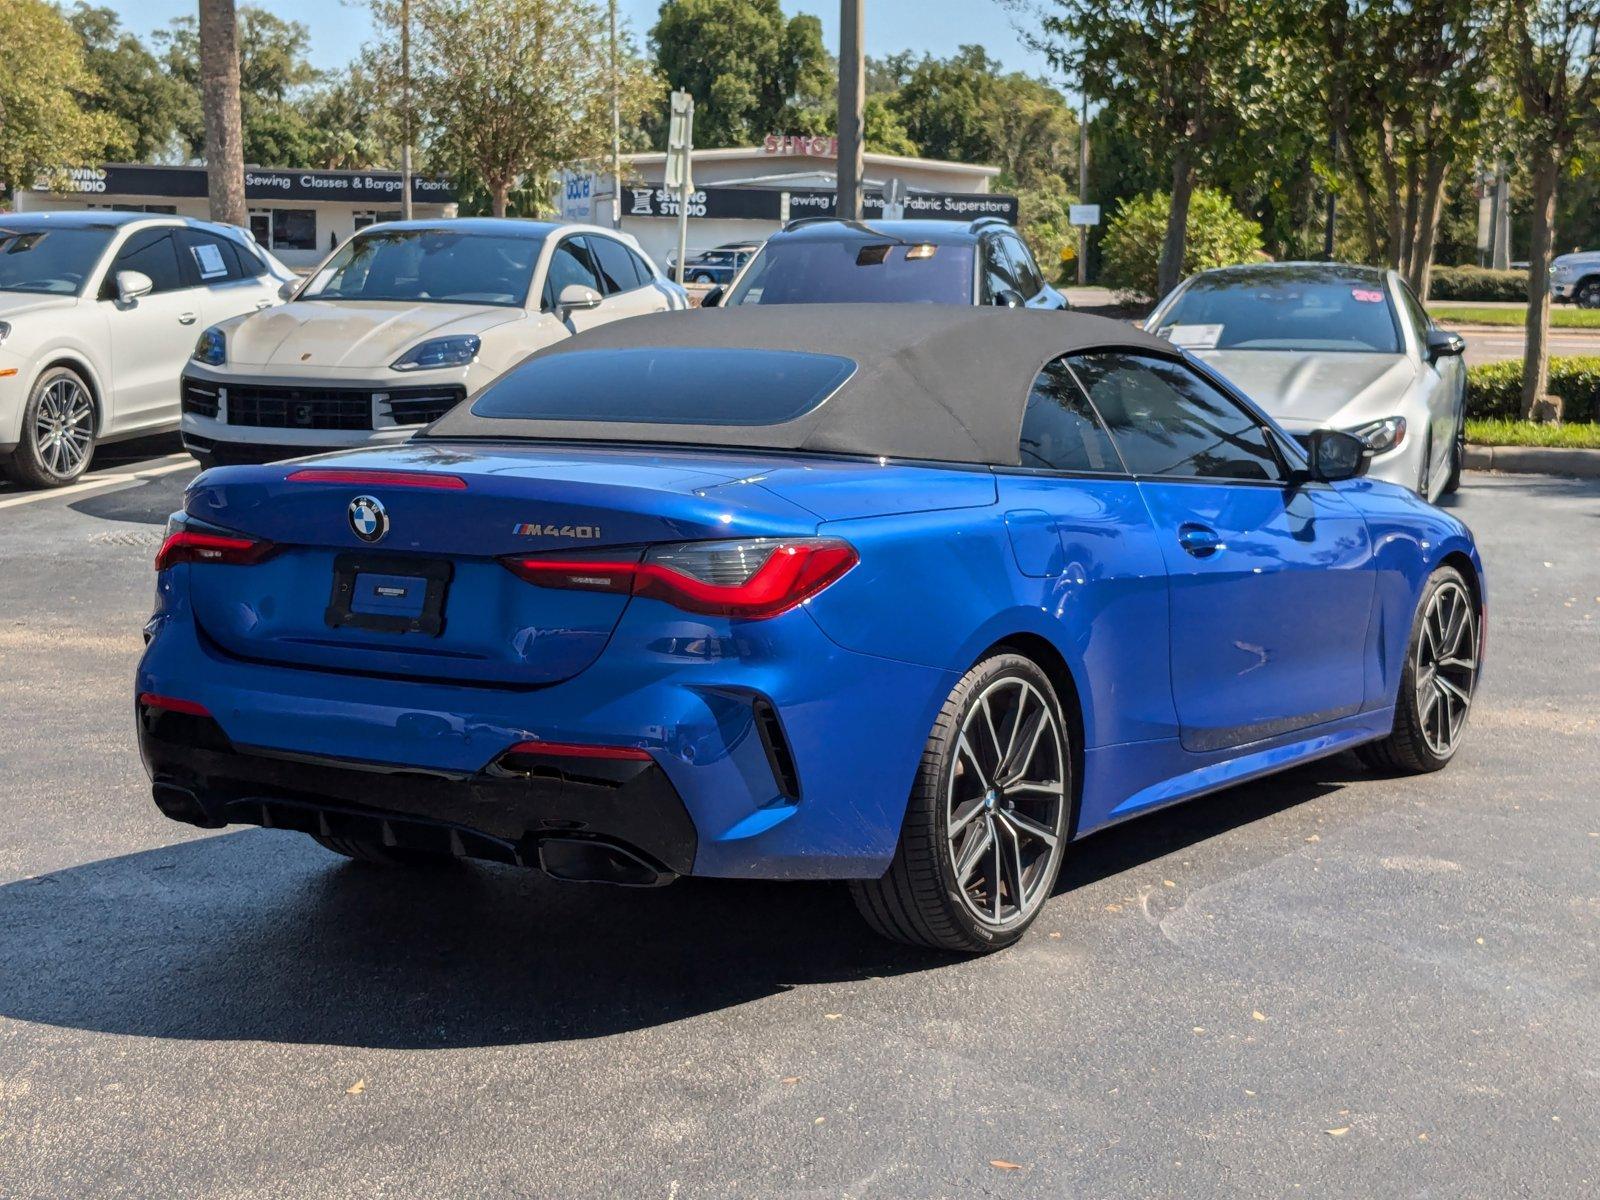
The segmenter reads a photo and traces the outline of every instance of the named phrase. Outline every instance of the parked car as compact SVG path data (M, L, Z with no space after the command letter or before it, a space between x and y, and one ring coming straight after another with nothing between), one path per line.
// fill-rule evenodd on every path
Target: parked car
M199 328L279 303L279 289L295 276L239 228L170 216L90 210L86 211L0 215L0 469L24 486L51 487L73 483L88 467L99 444L175 430L179 420L179 378Z
M1584 308L1600 308L1600 250L1559 255L1553 259L1551 270L1551 287L1553 299L1558 302L1573 302Z
M330 255L284 307L206 328L183 375L183 441L200 464L271 461L336 448L402 441L534 350L599 324L646 313L688 308L686 292L663 276L631 236L592 226L503 219L459 219L372 225Z
M993 216L972 221L908 220L857 222L814 216L793 221L770 238L728 289L715 289L702 300L703 307L808 303L891 302L1067 309L1067 298L1047 284L1030 250L1015 229Z
M866 920L890 937L961 952L1014 943L1050 896L1069 842L1128 817L1349 748L1398 773L1441 769L1460 746L1480 667L1484 582L1470 531L1396 485L1360 478L1366 450L1353 435L1320 430L1305 451L1222 379L1160 339L1100 318L885 304L739 309L642 318L597 328L538 353L405 445L201 475L158 554L157 606L136 680L138 737L161 812L204 828L246 823L306 832L337 854L399 866L470 857L538 867L560 879L647 885L682 876L849 880Z
M692 256L685 261L684 278L687 282L698 284L728 284L761 247L760 241L725 244ZM668 258L666 270L669 276L676 278L676 259L673 255Z
M1284 427L1303 440L1318 429L1341 429L1359 436L1373 453L1371 475L1402 484L1430 501L1458 488L1465 450L1465 344L1459 335L1439 327L1395 272L1372 267L1322 263L1277 263L1225 268L1200 273L1179 286L1150 314L1145 327L1190 351L1229 378Z

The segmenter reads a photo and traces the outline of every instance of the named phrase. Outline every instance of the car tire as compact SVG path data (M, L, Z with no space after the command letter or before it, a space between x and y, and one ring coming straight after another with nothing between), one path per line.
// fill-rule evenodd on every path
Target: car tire
M1369 768L1396 774L1423 774L1443 769L1457 752L1478 679L1481 614L1466 579L1453 567L1443 566L1430 575L1414 617L1395 710L1394 726L1387 738L1358 748L1357 754Z
M455 865L458 861L451 855L442 853L398 847L390 847L358 839L310 834L313 840L327 850L357 862L372 865L421 869L437 869Z
M1453 494L1459 490L1465 457L1465 439L1464 420L1458 422L1453 440L1448 471L1442 494Z
M195 450L191 448L187 451L197 464L201 471L208 470L217 465L217 460L214 453Z
M715 281L711 275L704 273L697 273L692 278L691 282L698 284L710 284Z
M59 366L46 369L35 382L24 407L20 441L8 466L8 474L21 485L39 488L63 487L76 482L88 468L95 452L97 415L93 395L83 377L69 367Z
M1036 917L1054 888L1070 827L1072 795L1070 734L1051 680L1033 661L1013 653L1000 653L982 661L963 676L941 708L923 752L894 858L883 878L850 884L855 903L869 925L886 938L939 950L971 954L991 952L1016 943Z
M1579 307L1591 309L1600 308L1600 279L1589 279L1580 284L1575 293L1575 302Z

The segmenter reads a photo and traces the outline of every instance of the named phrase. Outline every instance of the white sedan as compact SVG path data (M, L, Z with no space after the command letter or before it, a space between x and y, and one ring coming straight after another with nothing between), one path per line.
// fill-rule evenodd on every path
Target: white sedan
M278 303L281 287L295 277L238 228L176 217L92 210L33 214L0 214L0 470L24 485L47 487L72 483L87 469L97 444L170 431L179 425L179 378L198 329Z
M1395 271L1372 267L1332 263L1292 262L1229 267L1203 272L1187 280L1156 307L1144 327L1185 349L1232 381L1285 429L1304 442L1314 430L1332 428L1360 436L1372 453L1370 475L1405 486L1431 502L1458 487L1464 454L1465 341L1458 335L1437 326Z
M531 352L597 324L641 314L689 307L685 291L665 278L630 235L592 226L509 219L467 218L378 224L361 231L322 264L287 305L206 328L183 375L183 443L202 465L270 461L347 447L403 441Z

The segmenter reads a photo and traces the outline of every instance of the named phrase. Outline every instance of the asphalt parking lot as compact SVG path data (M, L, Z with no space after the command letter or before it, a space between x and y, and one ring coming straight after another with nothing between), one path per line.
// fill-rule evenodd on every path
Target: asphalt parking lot
M152 588L150 558L191 470L159 456L102 466L127 478L38 501L0 493L0 1125L0 1196L1201 1196L1568 1197L1600 1191L1600 484L1472 474L1453 506L1477 531L1491 578L1489 661L1465 751L1442 775L1380 779L1345 757L1124 825L1075 846L1058 894L1018 948L969 962L887 946L866 933L839 888L686 882L655 892L600 890L488 866L416 878L348 864L286 831L192 831L156 814L133 744L129 687Z

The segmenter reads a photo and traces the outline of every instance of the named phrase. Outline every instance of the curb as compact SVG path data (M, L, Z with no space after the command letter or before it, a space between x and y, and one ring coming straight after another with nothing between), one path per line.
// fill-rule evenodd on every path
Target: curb
M1464 466L1469 469L1516 473L1528 473L1571 476L1583 478L1600 478L1600 450L1549 447L1485 446L1468 444Z

